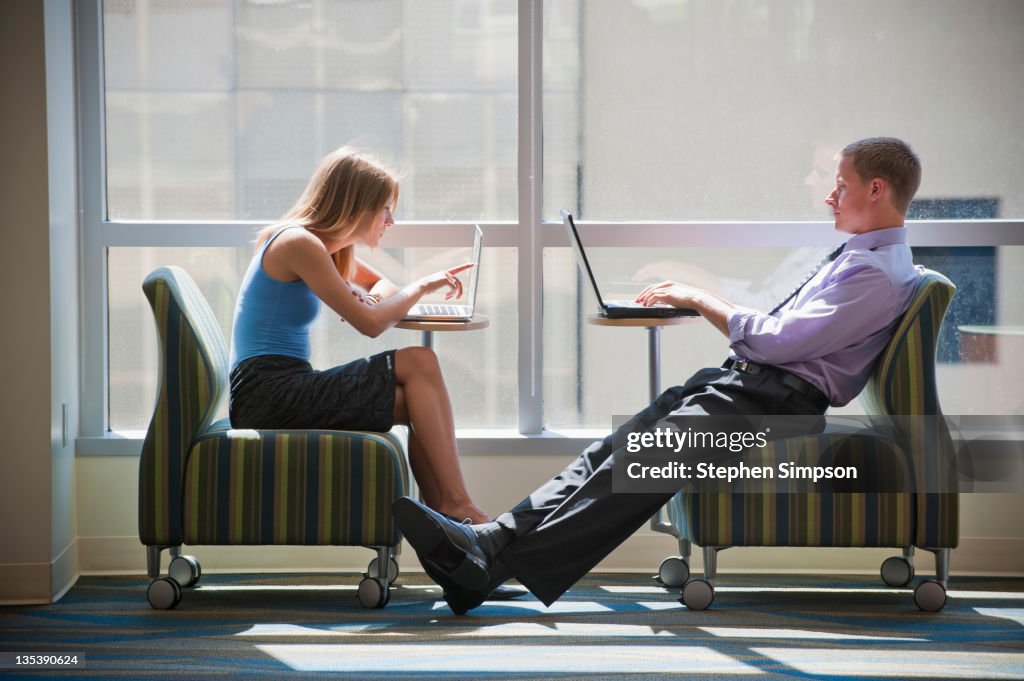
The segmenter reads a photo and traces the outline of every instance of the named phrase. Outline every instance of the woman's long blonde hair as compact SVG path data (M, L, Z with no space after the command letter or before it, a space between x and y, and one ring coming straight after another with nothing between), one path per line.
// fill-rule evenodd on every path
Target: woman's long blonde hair
M348 237L357 228L360 219L367 213L375 213L390 204L393 210L399 196L399 181L397 175L373 159L346 145L330 153L322 160L298 201L279 220L260 231L256 244L258 249L274 232L285 226L301 225L314 234L334 239ZM339 273L347 281L354 275L354 247L350 245L338 251L332 256Z

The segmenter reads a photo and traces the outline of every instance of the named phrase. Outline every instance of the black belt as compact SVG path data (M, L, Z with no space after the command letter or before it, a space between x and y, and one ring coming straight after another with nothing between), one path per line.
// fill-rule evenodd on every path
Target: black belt
M722 367L754 375L764 372L770 372L776 374L782 383L800 394L815 402L822 404L826 407L831 403L828 397L819 389L811 383L793 374L773 366L755 363L748 360L727 359Z

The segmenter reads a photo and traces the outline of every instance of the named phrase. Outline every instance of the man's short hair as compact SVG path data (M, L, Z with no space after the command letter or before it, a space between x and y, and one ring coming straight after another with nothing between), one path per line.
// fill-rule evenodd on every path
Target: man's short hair
M855 170L865 183L875 178L881 178L889 185L893 204L901 213L906 214L910 204L919 187L921 179L921 166L920 159L906 143L899 139L888 137L876 137L859 140L848 145L840 152L840 157L849 157Z

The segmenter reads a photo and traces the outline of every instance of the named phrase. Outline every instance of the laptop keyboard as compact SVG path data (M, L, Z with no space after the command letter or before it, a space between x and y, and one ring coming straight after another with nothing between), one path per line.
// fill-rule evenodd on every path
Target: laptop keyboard
M428 315L452 316L465 315L467 312L466 307L461 305L439 304L419 304L417 311L419 314Z
M605 301L606 305L631 308L645 308L649 307L660 308L669 308L673 306L663 303L657 303L652 306L647 306L632 300L608 300L610 301Z

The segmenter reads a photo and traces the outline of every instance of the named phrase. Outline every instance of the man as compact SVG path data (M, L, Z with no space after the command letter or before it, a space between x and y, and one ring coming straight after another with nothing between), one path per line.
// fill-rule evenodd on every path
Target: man
M822 415L829 405L843 406L861 391L875 362L911 301L920 273L913 265L904 225L907 210L920 182L920 161L903 141L891 138L870 138L849 144L838 155L835 188L824 201L833 211L835 229L851 237L813 276L768 314L740 307L706 291L670 281L645 288L635 300L647 305L662 303L695 309L728 338L733 353L721 368L702 369L684 385L670 388L612 435L590 446L572 463L510 511L483 525L460 525L409 498L398 499L393 507L397 522L431 578L444 588L444 598L455 613L462 614L483 602L494 588L513 576L548 606L653 515L672 494L612 493L612 468L626 453L614 447L624 433L651 429L668 416Z

